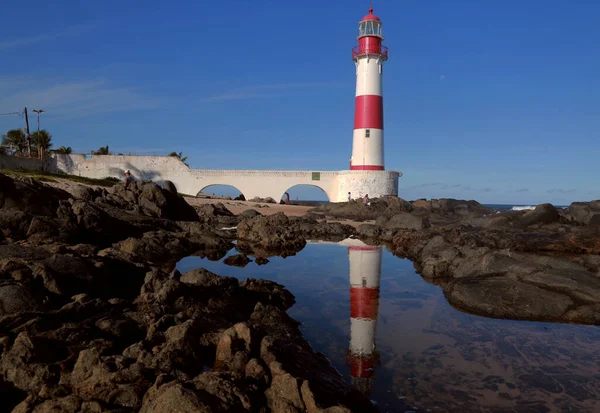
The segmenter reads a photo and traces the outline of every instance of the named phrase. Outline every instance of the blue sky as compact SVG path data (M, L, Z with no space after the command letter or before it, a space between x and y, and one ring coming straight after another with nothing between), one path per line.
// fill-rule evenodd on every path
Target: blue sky
M357 22L367 13L368 0L273 1L257 0L181 1L121 1L84 2L67 0L57 3L37 1L3 3L0 30L0 113L22 110L23 106L46 109L41 125L53 134L55 143L86 152L107 144L116 152L148 154L183 150L193 168L347 170L352 140L355 73L349 50L356 45ZM469 0L376 0L373 7L383 22L383 33L391 54L384 71L384 99L386 168L402 171L399 195L407 199L451 197L477 200L488 203L566 203L600 198L599 166L600 142L600 32L597 28L600 5L598 0L523 0L491 1ZM22 118L0 115L0 131L22 126ZM294 190L291 197L316 197L315 193Z

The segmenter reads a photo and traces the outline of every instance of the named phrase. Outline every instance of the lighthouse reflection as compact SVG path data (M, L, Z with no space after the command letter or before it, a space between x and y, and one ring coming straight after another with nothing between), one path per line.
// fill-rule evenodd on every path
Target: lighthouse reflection
M369 396L372 392L375 375L375 369L380 365L380 357L376 347L375 339L379 306L379 301L382 255L382 248L378 246L357 245L348 247L348 253L350 268L350 309L351 325L350 342L346 357L346 363L349 367L353 385L364 394Z

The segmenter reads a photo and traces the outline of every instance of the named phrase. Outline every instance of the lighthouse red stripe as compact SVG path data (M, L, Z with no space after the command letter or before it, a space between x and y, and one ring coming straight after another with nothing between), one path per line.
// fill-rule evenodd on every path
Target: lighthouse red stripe
M348 247L350 251L374 251L379 249L381 247L377 246L350 246Z
M384 170L384 166L376 165L351 165L350 168L350 170Z
M379 288L369 288L363 287L361 288L351 288L350 292L351 298L351 318L365 318L374 320L377 319L379 299Z
M365 358L358 356L351 359L351 376L353 377L368 378L373 376L374 372L374 360L371 358Z
M362 95L357 97L356 95L355 106L354 129L372 128L375 129L383 129L383 105L382 96L372 95Z

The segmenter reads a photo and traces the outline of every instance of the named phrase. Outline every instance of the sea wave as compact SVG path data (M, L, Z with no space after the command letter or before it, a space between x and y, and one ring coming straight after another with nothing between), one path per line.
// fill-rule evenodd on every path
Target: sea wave
M514 206L510 209L514 211L531 210L533 210L537 207L535 206Z

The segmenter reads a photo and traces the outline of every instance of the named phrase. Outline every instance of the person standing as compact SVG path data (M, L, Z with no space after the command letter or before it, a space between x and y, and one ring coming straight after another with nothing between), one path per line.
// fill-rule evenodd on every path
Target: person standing
M348 202L350 202L352 200L351 193L352 192L348 192Z

